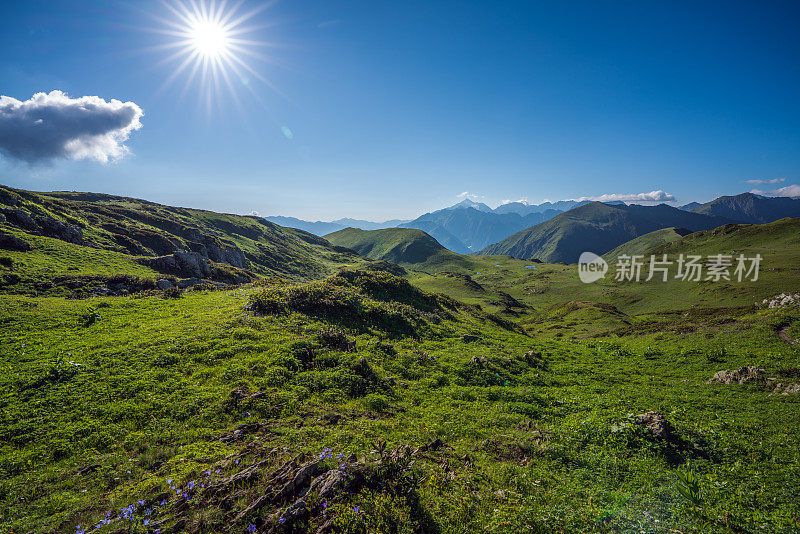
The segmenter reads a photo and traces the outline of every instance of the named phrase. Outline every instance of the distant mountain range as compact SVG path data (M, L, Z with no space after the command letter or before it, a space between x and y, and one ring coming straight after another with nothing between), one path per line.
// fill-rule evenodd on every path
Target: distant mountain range
M543 213L532 212L524 216L517 213L505 213L499 214L492 211L486 212L470 206L457 208L448 208L425 214L412 221L402 224L401 227L419 229L428 233L452 251L464 254L474 253L491 244L503 239L513 233L541 222L559 214L557 210L549 210Z
M275 224L300 229L322 236L350 227L365 230L376 230L396 227L422 230L451 251L463 254L477 253L506 254L545 261L575 261L574 251L592 250L599 254L605 253L625 242L648 233L671 227L683 228L693 231L712 228L727 223L767 223L787 216L800 217L800 199L761 196L750 193L721 197L704 204L694 202L676 208L666 205L648 206L618 202L600 202L569 200L532 205L521 202L510 202L493 209L485 204L467 198L452 206L422 215L411 221L397 220L374 222L347 218L328 222L313 222L287 217L274 216L265 218ZM617 209L608 211L601 206Z
M344 218L329 222L319 221L311 222L292 217L278 216L266 216L264 219L278 225L290 228L300 229L318 236L322 236L345 228L351 227L366 230L372 230L396 227L399 225L409 221L397 219L380 222L375 222L348 218Z
M637 237L666 227L681 227L694 231L712 229L731 221L727 219L685 211L663 204L655 206L625 205L612 206L598 202L593 202L562 213L547 221L516 233L501 241L482 250L480 254L501 254L528 259L538 259L545 262L575 263L582 252L589 251L601 254Z
M733 196L723 196L707 203L695 207L692 212L723 217L739 223L761 224L771 222L786 217L800 217L800 198L776 197L766 197L750 193L745 193Z
M689 205L676 208L663 204L652 206L618 204L614 206L597 202L577 207L536 225L518 232L495 244L482 249L480 254L504 254L527 259L537 259L547 262L575 262L582 251L588 251L603 254L637 237L671 227L692 231L707 230L731 223L767 223L786 217L800 217L800 200L782 197L764 197L748 193L734 196L721 197L705 204ZM669 231L644 241L652 245L658 244L655 239L663 238L666 243L675 237ZM635 244L636 250L643 247Z

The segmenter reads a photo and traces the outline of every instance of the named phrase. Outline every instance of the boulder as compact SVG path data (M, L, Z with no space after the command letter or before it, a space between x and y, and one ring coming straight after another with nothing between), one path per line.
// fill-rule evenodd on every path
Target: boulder
M309 488L310 493L316 491L319 498L325 499L339 492L347 483L347 475L341 470L335 469L327 472L322 475L315 478L312 482Z
M183 250L176 250L173 254L173 256L180 267L181 267L182 271L191 273L194 277L207 277L211 275L211 270L205 258L200 254Z
M177 286L182 289L185 289L192 286L203 283L202 279L198 278L184 278L186 279L181 279L177 281Z
M26 241L15 236L8 234L0 232L0 249L12 250L19 251L28 251L32 249L32 246Z
M15 226L23 228L27 230L37 230L38 226L28 212L18 209L2 209L0 211L5 217L9 223Z
M165 291L174 287L173 283L169 280L165 279L159 279L156 283L157 288L160 290Z
M728 384L736 383L741 384L752 381L759 381L763 380L763 376L764 370L757 368L754 366L746 366L733 370L726 370L718 371L711 379L707 381L707 384L718 383Z
M45 216L43 217L37 217L35 221L38 226L41 233L46 236L77 244L83 244L83 234L82 229L76 226L70 225L52 217Z
M633 423L642 427L644 431L659 439L666 439L670 437L672 433L672 426L663 415L658 412L647 412L639 415L634 419Z

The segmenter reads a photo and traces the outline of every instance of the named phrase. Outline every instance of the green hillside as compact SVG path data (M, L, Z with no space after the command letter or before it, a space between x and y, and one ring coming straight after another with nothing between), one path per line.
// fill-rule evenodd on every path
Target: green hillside
M728 225L675 238L670 227L623 245L655 254L762 254L759 281L615 281L613 264L605 280L582 284L576 266L523 260L506 255L460 256L417 229L342 230L322 239L247 217L168 207L137 200L89 194L38 194L2 189L0 239L0 532L97 534L216 533L511 533L634 532L790 533L800 528L800 464L798 460L800 411L800 306L788 304L774 309L753 304L781 293L800 293L800 218L760 225ZM181 278L157 269L190 252L207 263L209 279L189 289L152 290L160 277ZM653 224L671 210L628 211L588 205L609 220ZM726 384L711 378L742 371L750 379ZM129 290L105 294L121 283Z
M670 227L657 230L633 239L619 246L602 256L609 262L622 255L643 255L652 248L662 244L675 242L691 232L688 230L680 228Z
M691 233L674 242L647 249L643 255L668 253L668 259L675 261L680 253L707 256L721 253L736 256L742 252L747 258L759 253L763 257L758 281L739 281L733 280L688 282L674 279L677 268L673 263L670 279L665 283L657 279L650 282L614 281L616 265L609 256L609 272L603 280L589 284L581 283L575 265L536 263L499 256L472 256L475 272L471 278L487 291L480 295L448 277L436 274L411 274L411 279L420 287L445 293L461 300L481 305L491 311L502 311L502 307L492 304L491 292L497 290L505 292L537 312L546 312L549 307L575 301L585 301L612 305L618 310L631 315L663 312L693 307L747 306L783 292L800 292L800 271L797 267L800 250L800 219L786 219L763 225L727 225L714 230ZM648 277L647 265L642 270L642 280ZM585 324L592 331L596 324L588 320Z
M469 257L452 252L441 245L432 237L421 230L402 228L393 228L378 230L362 230L354 228L348 228L323 236L333 245L353 250L370 259L387 261L420 270L470 269L472 263Z
M37 283L41 289L54 281L61 285L81 277L123 275L154 277L163 276L194 277L229 283L248 282L259 276L274 275L295 279L319 278L335 271L338 267L363 263L362 259L348 251L334 249L327 241L303 231L281 227L258 218L161 205L142 200L91 193L37 193L0 186L0 245L17 264L12 277L6 276L3 282L4 290L28 290Z
M662 228L674 226L696 230L713 228L730 221L717 217L683 211L663 204L658 206L614 205L593 202L560 214L547 221L516 233L501 241L482 250L481 254L509 255L520 258L532 258L547 262L575 263L582 252L591 251L597 254L603 254L634 238Z

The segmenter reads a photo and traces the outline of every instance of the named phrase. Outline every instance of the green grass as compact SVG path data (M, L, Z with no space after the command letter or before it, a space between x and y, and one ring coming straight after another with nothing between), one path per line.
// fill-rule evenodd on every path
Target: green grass
M447 269L468 270L472 268L470 257L458 254L447 250L433 238L421 230L401 228L395 228L367 231L354 228L348 228L326 235L325 238L334 245L351 249L368 258L393 262L403 266L425 271L426 270L439 271Z
M440 438L447 447L421 456L410 472L422 508L441 532L598 531L791 532L798 528L798 435L790 429L800 426L800 397L773 396L759 386L709 386L704 383L716 370L750 364L763 367L772 375L800 366L800 349L790 347L774 334L775 325L800 320L798 311L774 310L746 313L719 324L713 315L697 318L693 333L674 333L668 327L685 323L680 317L663 316L662 332L603 337L588 342L530 337L499 325L468 307L449 311L451 318L424 318L436 301L390 277L370 275L344 284L354 294L386 299L396 290L424 322L401 337L382 327L347 329L326 312L308 314L289 311L258 317L246 308L265 288L190 294L174 301L156 297L95 299L85 301L0 295L4 312L0 354L3 416L0 455L0 523L12 531L73 531L77 524L94 524L109 512L169 490L168 478L185 491L190 480L217 482L257 461L279 462L300 453L315 454L326 447L346 454L371 455L377 441L414 447ZM241 485L229 511L203 494L183 506L171 495L155 515L169 524L184 518L187 531L242 532L245 525L230 519L265 491L264 481ZM340 523L358 532L362 525L422 520L388 490L373 489L357 494L340 493L330 503ZM667 445L650 439L629 424L629 414L660 410L673 424L682 441ZM681 496L681 474L689 472L701 479L701 509ZM229 444L215 438L244 422L260 422L266 429ZM233 401L233 391L264 392L258 400ZM281 508L271 505L246 520L258 522ZM325 422L332 412L343 418L337 426ZM87 327L86 316L97 313L100 317ZM479 342L461 340L464 334L477 335ZM341 345L341 335L356 346ZM534 349L542 358L524 355ZM332 323L339 333L327 333Z
M662 244L677 242L690 231L671 227L654 231L631 240L602 255L608 261L614 261L618 257L624 255L632 256L635 255L642 255L651 249Z
M166 206L142 200L101 194L64 192L38 193L0 186L0 208L21 210L35 217L50 217L82 230L84 245L132 256L155 256L171 254L178 249L196 252L220 264L229 264L264 276L275 275L298 280L310 280L331 274L341 267L362 265L365 261L354 254L336 250L326 241L304 231L281 227L256 217L217 213L201 210ZM10 223L5 223L2 228L13 228Z
M8 227L6 232L23 239L32 245L33 249L25 252L6 250L0 251L0 257L10 258L11 262L10 266L0 266L0 274L4 281L0 290L27 293L33 295L49 292L69 294L69 290L63 286L52 288L53 281L58 278L111 277L122 274L149 279L157 279L162 277L157 271L137 263L134 257L113 251L90 248L47 237L31 235Z
M2 251L0 313L0 532L78 532L110 515L115 520L97 533L204 532L242 533L252 523L258 532L314 531L329 522L337 532L516 532L789 533L800 531L800 435L800 395L774 394L774 384L800 384L800 349L777 335L800 339L800 306L763 310L752 303L782 292L798 292L800 243L797 218L760 226L732 226L689 235L645 252L670 254L759 253L765 258L758 282L734 283L579 281L575 266L529 262L505 256L461 256L445 251L425 233L343 231L342 240L377 259L405 258L408 271L353 255L301 232L293 233L249 218L159 206L132 199L73 193L38 195L0 190L0 201L83 225L90 248L2 226L35 246L28 252ZM163 235L185 240L190 227L246 254L268 278L230 290L153 293L76 300L48 292L47 284L64 277L162 276L135 261L138 256L111 243L107 224L117 216L130 227L129 236ZM317 480L332 473L345 481L325 498L317 486L301 499L290 487L287 499L274 494L298 474L299 465L313 461ZM706 384L718 370L757 365L770 380L739 385ZM635 424L637 413L662 412L675 430L669 439L656 439ZM133 505L134 520L116 518ZM378 270L339 270L348 266L368 266ZM636 248L659 242L646 238Z

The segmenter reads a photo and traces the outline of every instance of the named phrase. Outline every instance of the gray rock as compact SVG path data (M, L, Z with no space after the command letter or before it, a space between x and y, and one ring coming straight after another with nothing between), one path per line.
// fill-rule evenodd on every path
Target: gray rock
M663 415L657 412L647 412L637 416L634 420L634 424L638 425L643 427L645 431L657 438L669 438L672 433L672 429L671 425Z
M198 253L190 252L183 250L176 250L173 254L174 258L181 267L184 272L189 272L195 276L201 278L211 276L211 270L205 258Z
M347 482L347 476L343 471L336 469L329 471L313 480L309 488L309 492L313 492L316 490L319 498L327 498L341 490Z
M15 236L8 234L0 232L0 249L12 250L21 251L27 251L32 249L32 246L26 241Z
M43 235L50 237L77 244L83 243L83 236L82 229L76 226L70 225L52 217L43 216L45 217L37 217L35 221Z
M733 370L726 370L718 371L711 379L707 381L707 384L718 383L729 384L736 383L741 384L752 381L759 381L763 380L763 376L764 370L757 368L754 366L746 366Z
M4 209L0 211L5 216L9 223L28 230L37 230L38 226L29 213L19 209Z
M172 282L170 280L164 279L159 279L156 283L157 288L160 290L165 291L174 287Z

